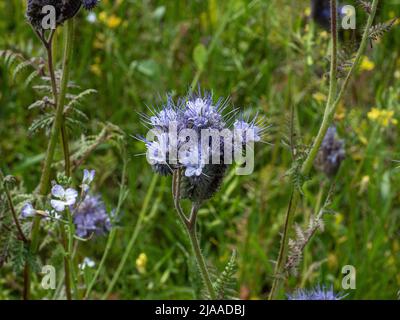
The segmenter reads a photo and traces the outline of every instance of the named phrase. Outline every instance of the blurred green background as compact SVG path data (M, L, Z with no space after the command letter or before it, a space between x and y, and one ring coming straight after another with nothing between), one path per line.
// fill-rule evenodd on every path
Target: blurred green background
M93 298L100 297L106 290L134 231L141 210L144 215L132 250L110 297L114 299L193 299L200 283L188 269L191 264L189 246L175 214L171 197L170 178L155 178L144 156L135 156L145 151L143 144L129 136L147 132L137 113L147 111L146 106L160 105L168 92L175 97L185 94L192 83L198 82L204 90L212 90L215 97L230 97L233 106L265 115L272 126L265 139L270 143L256 146L256 170L251 176L236 176L231 170L218 194L200 210L201 245L208 261L218 270L222 270L235 248L238 254L237 291L242 299L265 299L272 283L273 261L277 256L283 221L291 190L291 183L285 175L291 166L290 152L282 142L288 134L287 123L293 105L297 116L296 121L303 144L309 144L321 121L327 93L327 82L329 34L309 21L309 1L215 0L167 1L104 0L90 15L82 9L76 21L76 38L71 79L84 89L95 88L98 94L88 97L81 109L91 118L82 129L71 132L72 138L78 142L82 135L98 134L104 122L110 122L120 127L127 135L130 160L127 169L128 196L123 205L116 239L93 292ZM340 292L343 265L354 265L357 271L357 289L346 291L349 299L396 299L400 286L400 173L394 160L399 159L399 127L396 120L400 115L400 27L396 28L368 50L359 71L335 117L335 123L341 137L345 139L347 156L336 179L335 193L331 207L337 214L325 216L325 231L318 233L306 249L298 277L290 277L285 290L290 293L295 287L308 287L318 284L332 285ZM29 193L37 186L47 141L44 132L29 136L28 128L41 111L26 108L39 97L35 91L25 86L23 75L12 81L9 70L2 64L0 68L0 166L5 173L14 175ZM45 56L38 40L24 18L25 0L0 1L0 49L10 49L21 53L24 57ZM95 189L103 195L110 210L117 205L122 167L121 155L113 144L104 142L73 175L78 183L83 168L94 168L97 173ZM322 174L314 172L304 191L303 201L296 218L300 225L308 223L307 219L324 200L331 181ZM0 299L18 298L22 278L7 265L0 270ZM104 236L80 245L80 259L88 257L99 263L107 240ZM400 6L394 1L383 1L376 20L383 22L400 15ZM62 50L62 28L56 34L56 59L59 67ZM38 287L33 292L38 297L50 297ZM366 16L359 9L359 21ZM57 159L62 159L62 152L58 150Z

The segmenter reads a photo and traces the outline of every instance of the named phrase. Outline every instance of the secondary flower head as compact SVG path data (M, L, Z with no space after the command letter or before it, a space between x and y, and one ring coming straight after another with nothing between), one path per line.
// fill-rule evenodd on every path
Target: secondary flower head
M93 234L97 235L101 235L107 232L111 229L111 224L110 219L107 213L106 208L100 196L87 195L83 201L79 206L74 212L73 220L76 227L76 235L82 238L86 238Z
M30 202L28 202L22 207L21 212L21 217L24 218L32 217L36 215L36 211Z
M65 207L69 207L74 205L75 204L78 193L75 189L69 188L65 190L65 189L60 185L55 184L52 188L51 192L52 196L56 198L51 200L51 205L56 211L61 212L65 210Z
M51 6L55 9L56 17L56 24L59 25L63 24L67 20L73 18L78 12L82 5L86 10L91 10L98 4L99 0L27 0L26 16L28 20L33 27L38 30L42 30L42 23L44 18L50 13L46 9L43 13L43 8L46 6Z
M295 293L289 294L287 296L289 301L290 300L342 300L345 296L334 292L332 286L328 289L324 287L318 286L316 288L308 290L302 289L298 289L293 292Z
M44 14L42 10L46 6L51 6L55 9L56 17L56 24L59 25L69 19L74 17L80 9L81 5L81 0L28 0L27 3L26 17L30 23L35 29L40 30L42 29L42 25L43 19L49 14L45 9Z
M339 168L341 163L345 158L344 140L338 139L337 132L335 127L329 127L325 136L322 143L316 159L316 167L322 171L329 176L334 176L337 172Z

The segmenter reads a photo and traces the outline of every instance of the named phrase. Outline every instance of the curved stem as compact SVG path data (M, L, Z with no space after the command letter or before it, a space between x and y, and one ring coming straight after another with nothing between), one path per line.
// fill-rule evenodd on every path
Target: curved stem
M180 202L180 191L181 175L182 173L180 169L178 169L173 172L173 181L172 185L174 204L179 217L184 227L187 232L193 249L194 255L202 277L205 284L210 297L213 301L217 298L210 276L208 269L201 251L197 234L196 224L197 220L197 215L199 207L199 204L193 204L192 206L191 213L189 218L185 215L181 207Z
M196 205L193 205L190 223L186 227L187 231L190 239L196 261L200 271L204 282L207 288L210 298L214 301L217 297L210 276L208 269L201 251L197 234L196 222L198 209Z
M359 64L369 39L369 32L375 17L379 0L373 0L372 6L372 10L369 16L364 32L363 37L354 62L344 81L338 95L336 97L337 85L336 73L337 65L337 19L331 19L332 41L333 43L332 48L331 63L330 86L329 95L322 122L315 140L302 166L301 174L306 177L310 172L322 142L328 129L331 124L338 105L342 98L348 86L350 80ZM287 213L286 218L285 226L280 248L279 255L275 269L275 276L270 294L268 299L274 299L278 293L284 277L282 274L287 257L289 237L289 231L291 230L295 214L300 197L300 191L296 188L292 194ZM336 0L331 0L331 17L337 17Z

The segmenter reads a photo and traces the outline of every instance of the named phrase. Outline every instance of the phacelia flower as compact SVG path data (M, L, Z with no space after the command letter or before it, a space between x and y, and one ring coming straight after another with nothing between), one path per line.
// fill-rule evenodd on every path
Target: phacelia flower
M82 5L86 10L92 10L98 4L99 0L27 0L27 5L26 16L28 20L33 27L38 30L42 30L42 24L43 20L48 13L43 13L42 11L43 7L48 6L54 6L56 13L56 26L63 24L67 20L73 18L78 12Z
M65 190L61 185L54 185L52 188L51 192L52 196L56 198L51 200L51 205L56 211L61 212L65 210L65 207L69 207L74 205L75 204L78 193L75 189L69 188Z
M239 145L260 141L264 130L256 123L256 119L249 121L239 120L235 122L231 119L235 117L234 110L224 115L227 104L225 99L214 102L212 95L207 93L202 94L200 90L195 94L191 93L186 97L179 99L179 103L175 105L170 96L160 110L151 109L152 116L141 115L144 122L157 138L140 139L146 144L148 161L156 172L163 175L170 175L176 170L182 170L181 188L180 197L197 203L209 199L219 189L228 166L232 161L233 150L228 147L233 147L233 142L235 135L232 131L240 129ZM234 122L233 128L229 126ZM226 156L225 152L231 153Z
M328 289L324 287L318 286L316 288L308 290L302 289L298 289L293 292L295 293L289 294L287 296L289 301L290 300L341 300L345 298L345 296L341 294L338 294L334 292L332 287Z
M89 186L94 179L95 175L95 170L90 170L84 169L83 177L81 187L84 192L86 192L89 190Z
M344 140L338 139L337 136L337 132L335 127L329 127L322 143L316 159L316 167L330 177L335 175L339 168L341 163L345 158Z
M93 234L97 235L101 235L107 232L111 229L111 222L105 206L100 196L87 195L78 208L74 211L73 218L74 223L76 228L76 233L78 237L85 238L89 237Z
M27 3L26 17L30 23L35 29L40 30L42 29L42 22L45 17L48 13L43 13L42 10L44 6L54 6L56 13L56 24L59 25L69 19L74 17L78 12L81 6L81 0L28 0Z
M21 212L21 217L24 218L32 217L36 215L36 211L33 206L30 202L28 202L22 207Z

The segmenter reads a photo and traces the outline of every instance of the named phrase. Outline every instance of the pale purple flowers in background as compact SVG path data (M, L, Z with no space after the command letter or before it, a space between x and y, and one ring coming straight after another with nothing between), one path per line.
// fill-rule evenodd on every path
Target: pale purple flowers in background
M89 189L89 187L91 183L94 179L95 175L95 170L90 170L84 169L84 172L81 187L83 192L86 193Z
M289 301L290 300L341 300L345 298L345 295L334 293L332 285L328 290L326 287L322 286L322 287L318 285L314 288L309 290L303 289L298 289L293 292L295 293L289 294L287 296Z
M27 218L35 216L36 212L36 211L30 202L28 202L22 207L21 212L21 217L23 218Z
M67 188L66 190L60 185L55 184L52 188L51 192L52 196L56 198L50 201L51 205L56 211L61 212L65 210L65 207L69 207L75 204L78 194L78 193L75 189L71 188Z
M111 230L111 222L106 210L105 204L102 201L100 196L87 195L80 205L74 212L73 220L76 227L76 235L82 238L87 238L93 234L97 235L101 235Z

